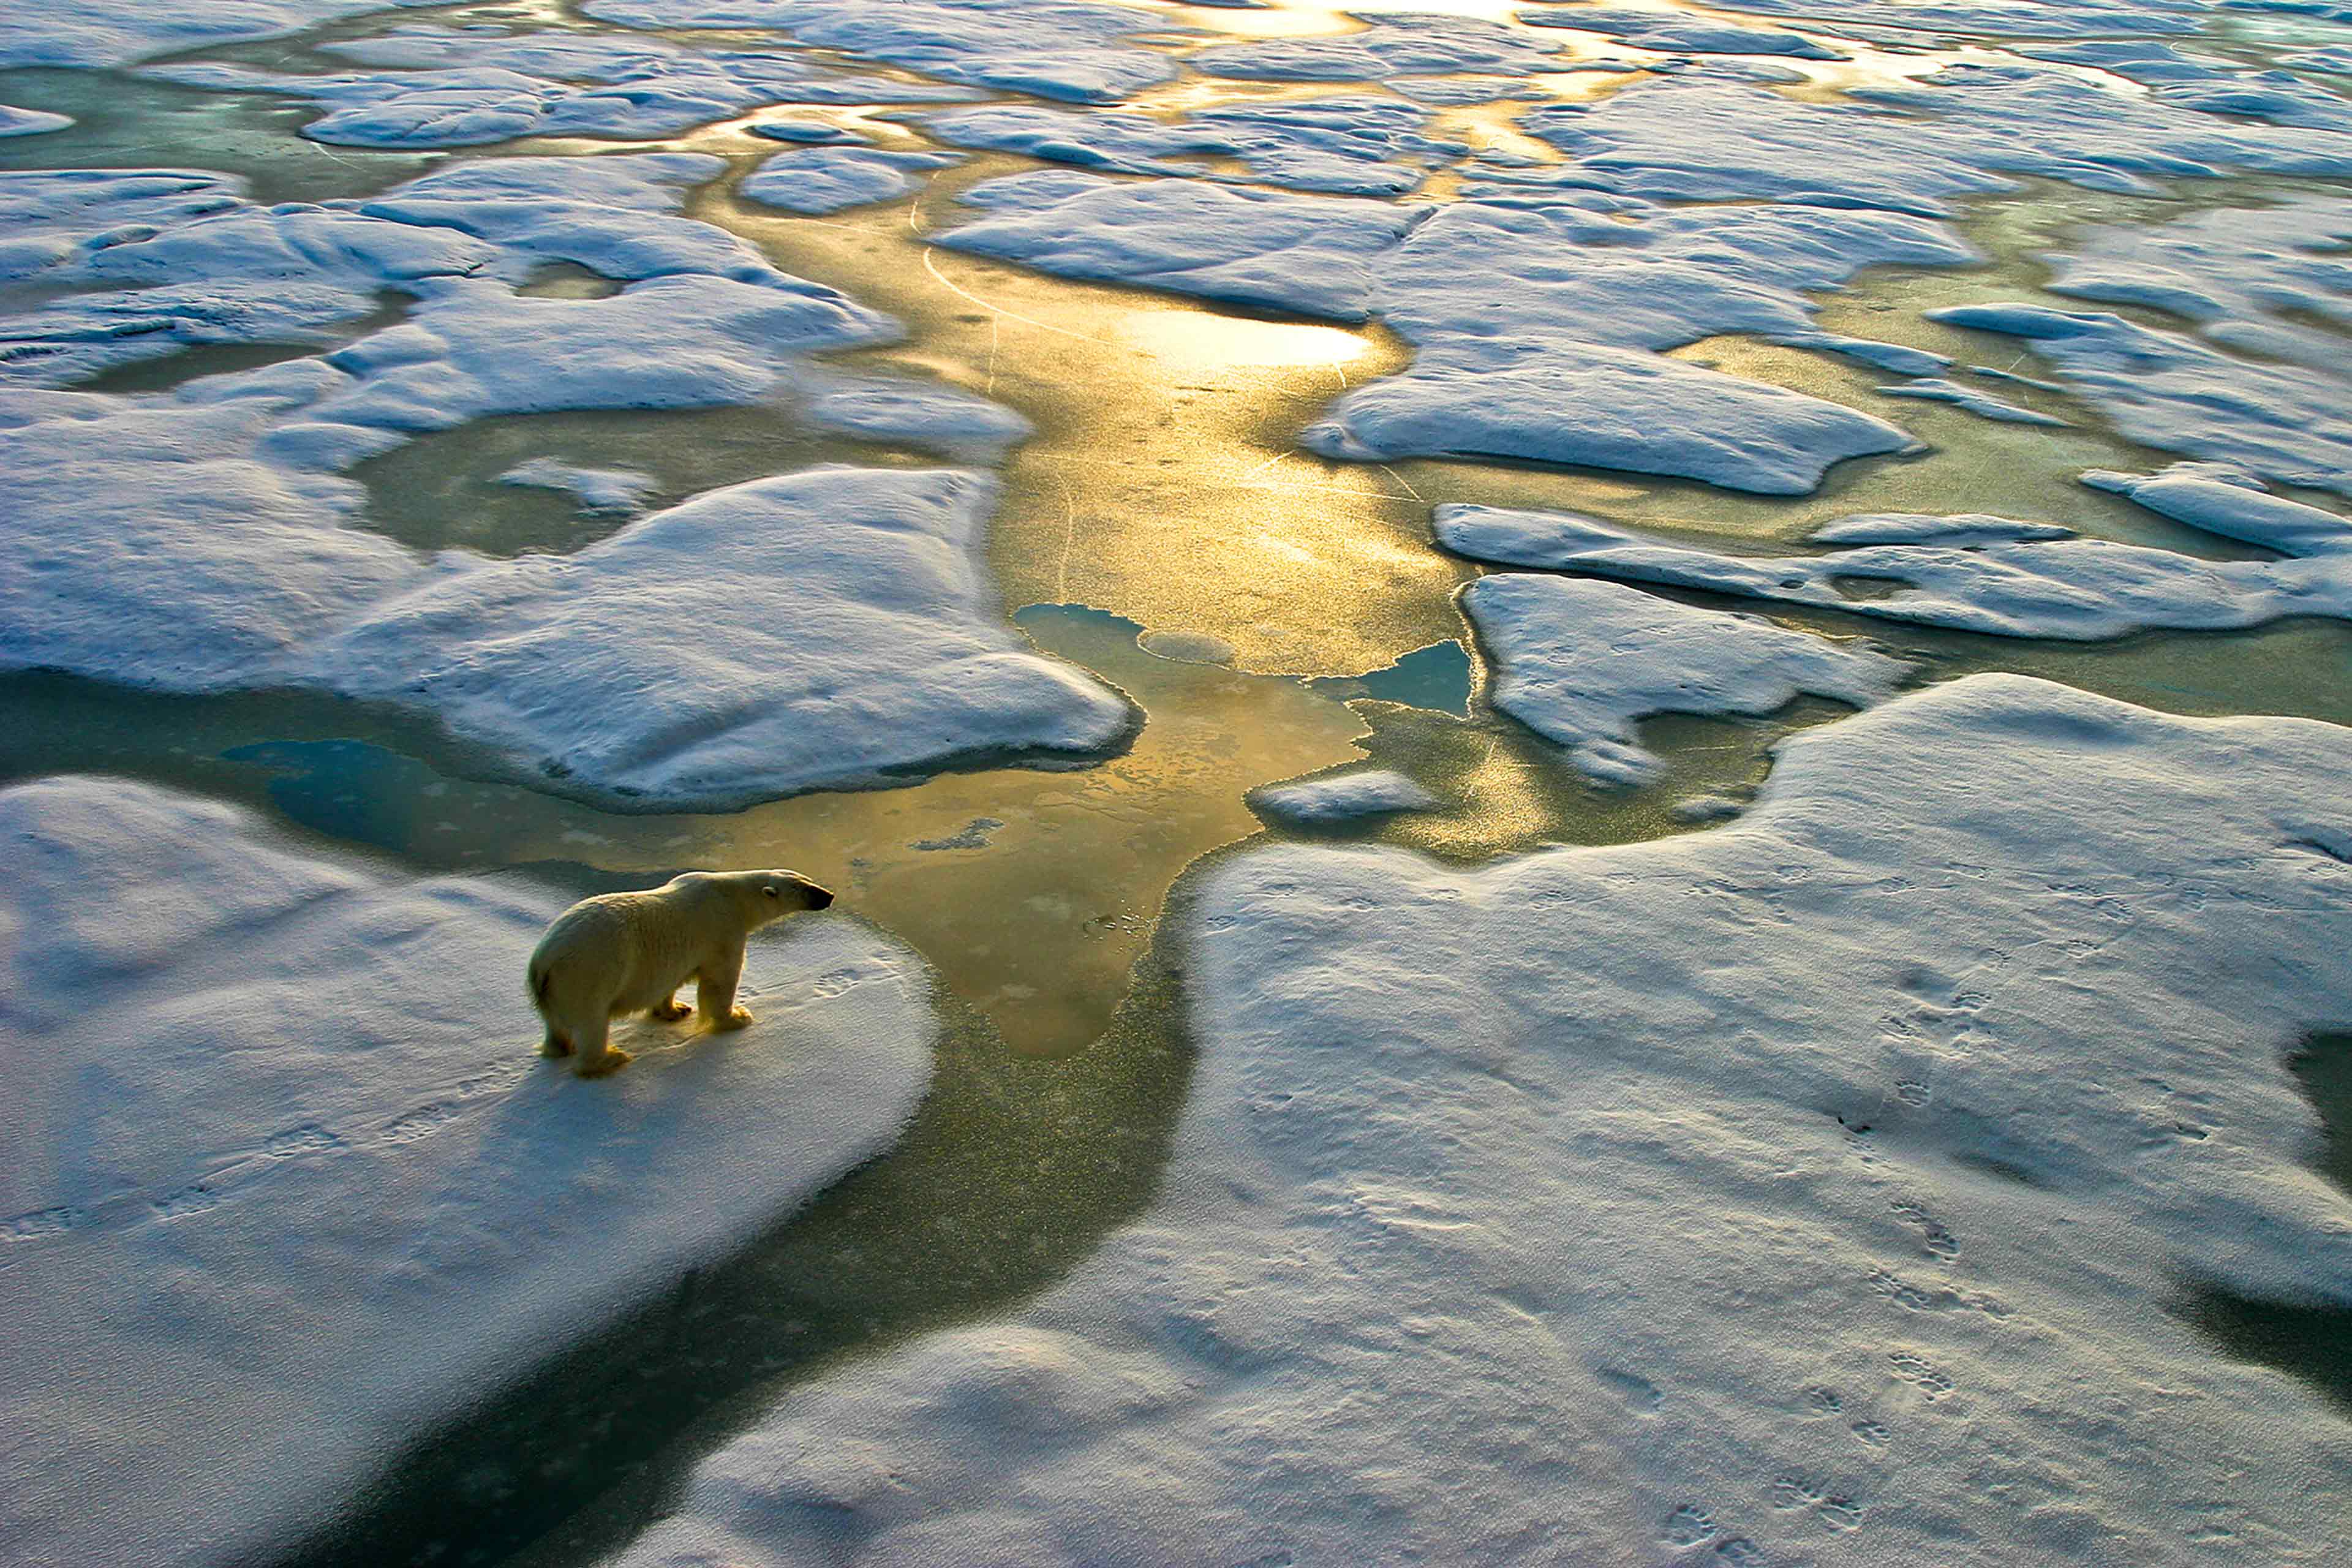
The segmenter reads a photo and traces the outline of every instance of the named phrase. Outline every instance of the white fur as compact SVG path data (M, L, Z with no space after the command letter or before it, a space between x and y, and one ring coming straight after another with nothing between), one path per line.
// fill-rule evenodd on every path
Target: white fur
M740 1027L752 1018L734 1003L749 932L784 915L830 905L833 895L789 870L683 874L658 889L598 896L575 904L554 921L531 954L527 976L532 999L547 1026L543 1055L575 1057L574 1068L583 1078L612 1071L633 1058L606 1041L610 1018L639 1011L668 1022L688 1015L673 994L689 977L698 982L697 1011L714 1030Z

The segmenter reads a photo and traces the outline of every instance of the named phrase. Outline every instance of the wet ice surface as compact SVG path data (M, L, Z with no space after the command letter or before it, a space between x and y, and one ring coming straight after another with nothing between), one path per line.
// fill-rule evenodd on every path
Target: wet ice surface
M1769 714L1807 693L1864 707L1891 695L1908 667L1871 648L1844 647L1755 617L1688 606L1620 584L1506 573L1483 578L1465 590L1463 607L1496 664L1494 705L1565 748L1575 766L1607 784L1639 784L1659 770L1659 760L1633 742L1633 721L1663 712Z
M592 1086L540 1062L521 973L540 931L566 900L520 879L418 878L291 842L239 810L123 781L59 777L0 792L0 927L12 934L0 1024L15 1042L1 1138L0 1295L9 1326L6 1556L15 1563L237 1562L322 1521L413 1436L457 1414L551 1346L580 1342L887 1147L925 1091L936 1031L920 961L888 938L836 916L790 923L754 942L744 992L758 1022L725 1037L640 1023L620 1037L639 1058L620 1078Z
M1455 505L1436 509L1435 534L1447 547L1477 559L1838 609L1851 614L1952 627L1998 636L2093 640L2156 628L2213 629L2250 626L2294 614L2352 618L2352 524L2326 511L2261 492L2242 472L2192 466L2151 476L2094 472L2084 479L2204 531L2280 550L2285 560L2220 561L2097 539L2052 537L2048 526L1979 518L1916 519L1891 531L1875 517L1831 525L1813 537L1850 546L1834 553L1780 558L1731 555L1667 542L1583 516ZM1841 590L1884 584L1888 592L1864 594Z
M1789 744L1759 806L1736 826L1660 844L1538 854L1466 872L1393 852L1296 847L1240 855L1208 878L1186 929L1205 1049L1160 1203L1037 1305L809 1382L703 1465L683 1507L623 1559L633 1567L717 1563L1370 1561L1782 1562L2206 1562L2211 1553L2316 1563L2333 1553L2352 1431L2312 1393L2279 1374L2219 1360L2166 1306L2174 1271L2345 1304L2352 1200L2295 1160L2312 1123L2281 1057L2340 1007L2340 939L2352 907L2352 744L2339 728L2282 720L2188 723L2015 678L1983 678L1911 697Z
M1435 16L1000 0L598 0L400 12L247 0L116 16L35 4L0 17L0 64L149 61L131 73L7 72L0 160L124 167L0 176L0 640L16 697L78 762L225 794L396 858L404 870L260 842L262 824L138 785L45 783L0 799L74 824L96 886L130 887L185 840L208 927L102 970L144 1060L203 1036L294 1064L247 1103L135 1140L197 1177L26 1159L0 1267L118 1247L39 1311L137 1289L229 1292L121 1257L269 1197L386 1159L411 1100L456 1111L406 1149L460 1148L473 1104L322 1066L340 1040L412 1036L408 966L441 976L428 1066L543 1131L521 1001L501 979L461 1030L463 992L562 901L546 881L435 878L447 868L575 859L641 882L688 863L803 865L906 945L824 921L765 952L863 942L903 981L933 960L945 1026L1064 1062L941 1053L956 1169L887 1160L819 1222L771 1223L838 1167L765 1161L758 1100L644 1131L655 1166L744 1190L657 1239L671 1195L625 1194L648 1288L724 1253L752 1272L717 1321L680 1303L644 1336L556 1334L460 1268L397 1286L464 1291L429 1377L305 1413L352 1317L272 1341L317 1468L226 1476L196 1455L273 1453L255 1405L172 1371L155 1442L135 1511L77 1518L82 1461L47 1463L5 1529L70 1560L136 1556L176 1510L195 1561L281 1532L416 1444L307 1560L601 1561L734 1428L642 1561L1374 1561L1818 1562L2323 1560L2352 1457L2306 1386L2225 1356L2175 1310L2187 1291L2325 1316L2352 1304L2343 1196L2303 1166L2310 1121L2278 1061L2343 994L2349 860L2340 733L2287 722L2202 726L1964 669L2043 668L2168 708L2352 714L2341 349L2352 138L2325 25L2179 0L1507 6ZM154 1086L64 1071L84 1024L20 986L60 1107ZM919 1092L919 1078L812 1087L788 1111L843 1136ZM1088 1250L1029 1188L1060 1161L1091 1226L1137 1220L1039 1307L1017 1303ZM282 1300L366 1299L359 1247L269 1259ZM513 1186L427 1215L535 1245L545 1192ZM1163 954L1146 951L1170 880L1258 827L1317 846L1246 852L1194 877ZM814 967L755 1003L819 1015L858 997ZM617 1105L706 1070L689 1047L629 1069ZM41 964L82 927L19 900ZM894 1041L943 1026L895 980ZM113 1430L80 1388L55 1430ZM505 1414L454 1414L458 1379Z

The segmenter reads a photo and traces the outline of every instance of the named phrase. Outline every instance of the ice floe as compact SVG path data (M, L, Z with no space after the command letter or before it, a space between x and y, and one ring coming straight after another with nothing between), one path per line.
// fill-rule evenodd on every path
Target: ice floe
M1647 353L1735 331L1803 339L1813 331L1806 290L1831 287L1872 264L1957 265L1974 254L1937 223L1900 213L1735 206L1636 214L1631 223L1570 200L1508 205L1466 201L1434 209L1227 190L1189 180L1129 182L1049 171L982 183L962 197L988 214L938 241L1066 275L1116 280L1350 321L1376 313L1417 348L1410 370L1341 397L1302 439L1325 456L1379 460L1414 455L1501 456L1676 475L1765 493L1801 493L1840 458L1906 448L1911 437L1887 422L1836 404Z
M739 51L693 52L656 41L636 44L625 35L503 35L474 38L446 29L421 30L361 42L344 49L369 58L447 58L473 62L443 68L297 75L213 62L154 66L144 73L188 86L311 99L328 110L301 128L304 137L331 144L381 148L445 148L478 145L528 136L573 136L642 141L669 136L762 107L788 103L930 102L970 96L955 87L908 86L872 77L830 77L793 56ZM549 36L568 41L561 46L540 42ZM559 79L577 73L585 84Z
M1925 314L1946 324L2015 337L2060 373L2067 388L2095 405L2124 437L2158 449L2239 465L2267 479L2352 494L2352 429L2342 418L2348 382L2332 368L2247 360L2187 335L2140 325L2112 313L2068 311L2019 302L1939 307Z
M13 0L0 10L0 69L33 67L105 67L205 46L290 33L354 15L407 5L434 4L436 0L176 0L171 5L91 5L84 0Z
M1202 1055L1156 1205L1030 1308L822 1372L704 1463L677 1506L619 1560L628 1568L974 1561L1058 1563L1517 1562L1999 1565L2066 1558L2189 1567L2215 1552L2316 1565L2336 1551L2352 1431L2316 1393L2275 1371L2221 1358L2174 1308L2195 1282L2300 1301L2352 1305L2352 1199L2306 1165L2315 1122L2283 1060L2308 1029L2342 1023L2352 881L2352 735L2299 720L2180 721L2017 677L1974 677L1787 741L1759 805L1730 826L1626 847L1549 851L1468 870L1399 851L1284 846L1238 856L1203 879L1185 916L1186 971Z
M1698 76L1668 77L1635 84L1596 102L1545 105L1521 117L1525 130L1559 147L1595 182L1625 193L1671 201L1771 200L1941 214L1958 197L2011 188L2014 175L2037 175L2105 190L2147 192L2151 177L2212 177L2233 172L2339 176L2352 172L2352 141L2328 132L2240 124L2145 97L2131 97L2063 71L2009 67L1955 67L1905 87L1853 89L1852 101L1827 104L1801 100L1757 87Z
M919 960L876 932L837 917L799 920L752 943L747 973L753 1026L721 1037L646 1025L634 1066L592 1085L537 1061L538 1027L519 977L542 926L568 900L516 879L417 879L288 840L242 811L129 782L59 777L0 791L0 929L9 932L0 1016L10 1040L8 1110L0 1118L1 1385L9 1411L0 1555L26 1568L99 1563L205 1563L257 1560L343 1507L406 1448L541 1359L559 1354L761 1232L893 1141L927 1087L936 1031Z
M1200 47L1186 57L1185 64L1207 75L1240 79L1376 82L1394 77L1483 73L1521 76L1589 68L1521 30L1481 19L1428 14L1399 18L1370 16L1360 31L1330 36L1278 38Z
M2216 479L2200 467L2147 477L2095 471L2085 479L2207 531L2285 551L2287 559L2211 561L2161 549L2067 536L2065 530L1982 516L1854 518L1821 529L1814 540L1848 545L1832 553L1788 557L1738 556L1665 542L1582 515L1455 504L1435 509L1435 534L1448 548L1479 560L1701 590L2000 636L2097 640L2153 629L2236 630L2293 615L2352 618L2352 525L2328 512Z
M548 458L529 460L497 476L499 482L513 486L551 489L572 495L583 512L627 514L637 510L643 499L658 486L654 477L638 470L583 467Z
M983 182L960 197L987 216L935 237L939 245L1011 260L1055 274L1126 283L1344 321L1362 321L1370 312L1374 261L1410 229L1424 209L1344 197L1310 199L1180 179L1131 183L1072 172L1045 170Z
M1776 56L1834 61L1850 58L1841 51L1790 31L1709 21L1675 9L1598 5L1522 11L1517 16L1523 24L1589 31L1608 36L1629 47L1661 53Z
M1440 804L1436 797L1412 778L1392 770L1371 769L1257 789L1248 795L1248 804L1259 814L1276 820L1310 826L1325 826L1406 812L1433 809Z
M1931 376L1878 388L1880 395L1944 403L1994 421L2066 428L2069 422L2058 416L2023 406L1946 377Z
M1129 41L1138 33L1175 31L1165 17L1147 8L1064 0L591 0L583 8L589 16L642 28L782 29L802 43L918 70L945 81L1024 92L1053 100L1109 103L1173 78L1178 70L1171 58Z
M26 110L0 102L0 139L44 133L64 129L76 122L70 116L48 111Z
M810 146L772 154L739 184L736 193L744 199L803 215L823 215L892 198L908 192L923 173L959 162L955 154L846 147Z
M1360 195L1395 195L1412 190L1426 177L1428 162L1455 159L1467 150L1461 142L1435 141L1418 133L1428 111L1389 99L1350 97L1217 106L1174 123L1138 115L1059 111L1036 106L996 105L926 116L920 123L929 133L951 144L1015 153L1091 169L1127 174L1227 178L1199 162L1205 157L1239 158L1257 180L1295 189Z
M1892 695L1911 667L1865 646L1844 645L1752 616L1687 605L1617 584L1521 574L1480 577L1463 593L1462 605L1496 665L1492 704L1565 748L1578 769L1604 784L1633 784L1654 775L1663 763L1635 742L1634 722L1661 713L1764 715L1810 693L1863 708Z

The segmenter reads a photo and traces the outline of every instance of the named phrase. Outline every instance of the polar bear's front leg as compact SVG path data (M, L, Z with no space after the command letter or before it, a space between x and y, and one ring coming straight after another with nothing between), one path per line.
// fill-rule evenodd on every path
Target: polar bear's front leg
M733 1005L744 958L744 947L739 941L726 955L710 963L698 972L698 1010L711 1028L719 1030L740 1028L753 1021L751 1013Z

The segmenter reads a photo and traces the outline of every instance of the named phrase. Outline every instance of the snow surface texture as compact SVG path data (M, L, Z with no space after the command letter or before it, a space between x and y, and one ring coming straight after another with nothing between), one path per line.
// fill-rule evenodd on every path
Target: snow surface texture
M1757 617L1694 607L1615 584L1506 573L1477 579L1463 593L1462 605L1497 668L1491 702L1564 748L1578 769L1604 784L1635 785L1655 775L1662 763L1635 742L1634 721L1660 713L1768 715L1808 693L1864 708L1892 695L1910 666L1865 647L1843 645Z
M1806 290L1832 288L1870 264L1959 265L1973 254L1937 223L1899 213L1742 206L1598 214L1538 187L1508 187L1510 204L1471 200L1434 209L1224 189L1188 180L1121 181L1046 170L983 183L962 196L988 216L940 237L940 243L1070 276L1116 280L1351 321L1377 314L1418 349L1410 370L1341 397L1302 439L1323 455L1376 461L1413 455L1499 456L1675 475L1763 493L1803 493L1838 459L1906 447L1911 438L1895 426L1840 405L1706 370L1651 353L1727 331L1802 339L1813 331Z
M534 1056L540 1032L520 981L529 950L564 900L516 879L415 880L282 840L242 812L136 784L63 777L0 791L0 1037L10 1041L0 1144L0 1375L10 1435L0 1459L0 1556L21 1568L253 1561L345 1503L402 1449L545 1355L566 1348L765 1227L892 1142L928 1084L936 1030L919 960L873 931L835 917L793 921L751 945L750 1030L709 1038L646 1025L635 1063L614 1079L587 1085Z
M1177 31L1151 9L1062 0L592 0L583 8L591 16L644 28L772 28L782 30L805 44L917 70L947 81L1078 102L1112 102L1173 78L1178 70L1170 57L1129 43L1134 33Z
M2298 195L2264 208L2222 208L2157 226L2095 229L2067 257L2053 257L2052 291L2091 300L2163 310L2189 322L2194 335L2133 322L2105 312L2072 312L2023 304L1974 305L1928 312L1946 323L2017 336L2130 438L2163 449L2239 464L2268 479L2352 494L2352 434L2341 413L2352 397L2338 334L2313 322L2352 323L2352 269L2341 253L2352 237L2352 199Z
M1771 56L1837 61L1850 57L1838 50L1790 31L1706 21L1672 9L1603 5L1581 5L1547 10L1526 10L1517 15L1524 24L1589 31L1607 35L1632 47L1664 53Z
M657 487L656 479L639 470L581 467L549 458L530 460L498 476L499 482L514 486L551 489L572 495L583 512L627 514L637 510L644 498Z
M813 146L774 153L738 184L738 195L747 200L805 215L824 215L898 196L913 188L920 173L960 162L953 154Z
M75 122L70 116L47 111L26 110L0 103L0 139L44 133L67 128Z
M1206 75L1234 79L1283 81L1378 82L1395 77L1486 73L1516 77L1589 68L1531 38L1526 32L1480 19L1429 14L1402 18L1368 17L1364 30L1338 36L1285 38L1208 47L1192 52L1184 63Z
M1391 850L1286 847L1238 856L1204 879L1186 928L1202 1058L1157 1205L1017 1319L946 1331L793 1390L767 1420L706 1460L682 1507L621 1559L630 1568L910 1563L1459 1563L2171 1565L2332 1562L2352 1474L2352 1429L2305 1385L2215 1353L2169 1310L2186 1275L2264 1294L2352 1305L2352 1200L2307 1166L2315 1121L2281 1059L2310 1027L2340 1024L2352 971L2352 734L2297 720L2179 721L2018 677L1974 677L1794 738L1754 811L1727 827L1638 846L1543 852L1471 870Z
M415 27L328 47L331 51L378 66L430 67L319 75L280 72L209 62L152 66L145 74L194 87L310 98L328 111L303 127L302 135L328 144L408 149L470 146L535 135L649 139L669 136L765 106L787 103L931 102L971 96L970 89L825 74L804 58L783 53L729 50L700 52L664 40L608 34L513 34L499 28Z
M926 116L920 123L927 133L955 145L1003 151L1113 173L1227 179L1197 161L1204 156L1239 158L1257 181L1300 190L1371 196L1400 195L1422 184L1431 160L1449 161L1467 151L1461 142L1433 141L1417 133L1428 112L1389 98L1349 97L1219 106L1171 123L1139 115L1071 112L1025 105L996 105Z
M1671 201L1777 200L1943 214L1955 197L2013 187L2012 174L2042 176L2104 190L2154 194L2151 179L2218 176L2231 172L2338 176L2352 173L2352 141L2327 132L2243 124L2149 98L2129 97L2062 71L2011 67L1954 67L1902 88L1853 89L1857 102L1825 104L1800 100L1749 85L1692 75L1642 81L1592 104L1549 104L1522 116L1522 128L1562 149L1595 184L1622 193Z
M871 783L968 760L1041 752L1085 754L1114 745L1131 727L1129 705L1077 670L1034 653L1000 623L979 555L996 485L978 471L822 468L720 489L655 515L573 556L465 565L373 610L299 657L298 678L343 692L426 708L451 727L607 796L719 807L808 789Z
M205 46L293 32L348 16L412 5L437 4L440 0L173 0L172 4L92 5L86 0L12 0L0 10L0 69L31 67L110 66Z
M1101 751L1129 727L1127 704L1076 670L1032 653L998 621L977 550L995 487L977 472L821 468L718 490L644 520L575 556L490 562L452 552L427 563L382 539L336 524L352 486L274 467L251 456L274 404L253 395L186 410L73 394L12 394L0 456L22 548L0 559L0 660L181 691L306 684L417 708L576 792L610 803L724 807L814 788L865 784L975 757Z
M1441 802L1410 777L1391 770L1364 770L1293 784L1265 787L1251 792L1247 802L1255 811L1272 819L1310 826L1325 826L1403 812L1433 809Z
M1814 534L1815 541L1852 545L1831 554L1773 558L1735 556L1662 541L1586 516L1459 504L1435 508L1435 535L1446 547L1474 559L1771 600L1998 636L2099 641L2146 630L2236 630L2293 615L2352 619L2352 524L2332 513L2262 492L2240 471L2181 464L2151 477L2093 471L2084 480L2205 531L2282 551L2284 560L2210 561L2160 549L2067 536L2066 531L1974 514L1949 518L1895 516L1840 520ZM1892 584L1892 594L1847 594L1846 584Z

